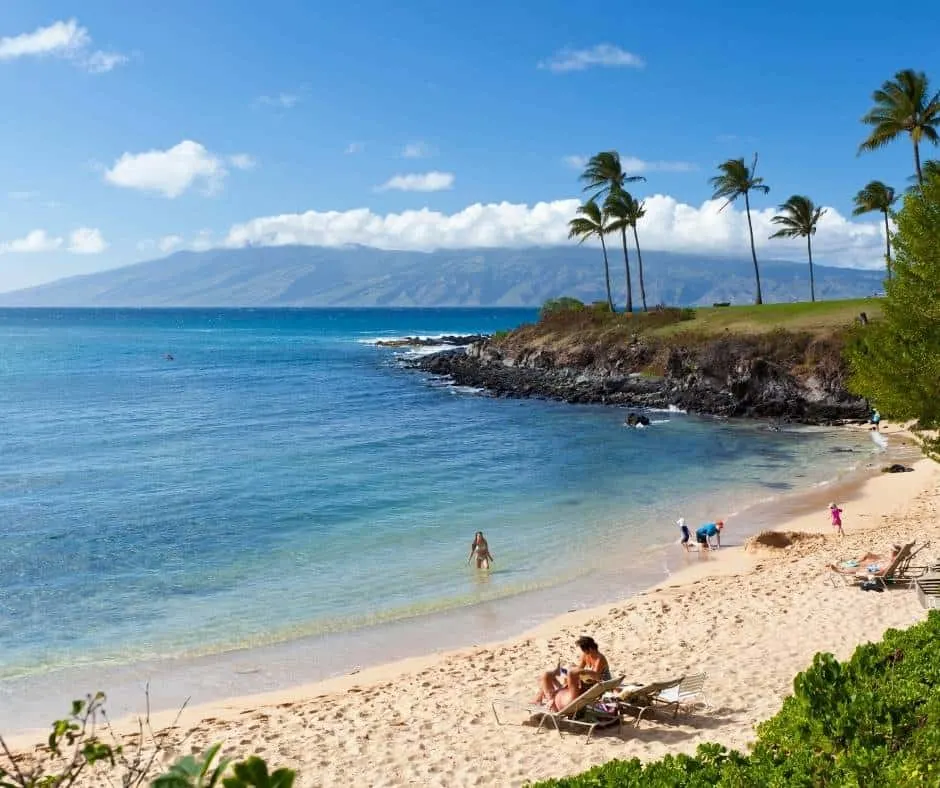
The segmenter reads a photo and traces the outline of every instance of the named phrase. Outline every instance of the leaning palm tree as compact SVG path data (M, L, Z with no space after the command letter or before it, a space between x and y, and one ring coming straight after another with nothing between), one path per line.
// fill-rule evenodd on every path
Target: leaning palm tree
M629 223L632 228L636 246L638 262L638 269L641 298L644 312L648 311L646 299L642 257L638 236L637 225L638 220L645 216L645 202L637 200L628 194L629 199L627 205L627 218Z
M709 181L713 188L713 199L727 199L721 211L741 196L745 198L745 203L756 282L756 304L762 304L762 297L759 272L750 211L749 193L753 191L765 194L769 192L769 187L764 184L763 179L755 176L758 157L755 152L752 164L749 168L743 159L730 159L719 165L719 175L712 177Z
M889 222L889 213L893 204L897 199L894 189L879 181L872 181L856 194L854 199L855 207L852 214L856 216L875 211L882 212L884 220L886 243L886 270L888 278L891 279L891 244ZM932 162L927 161L925 165L925 172Z
M613 191L623 188L625 183L632 182L645 181L645 177L627 175L623 170L619 152L611 150L598 153L590 158L580 178L584 185L583 192L593 192L590 199L597 200L608 195Z
M598 237L601 243L604 259L607 300L610 311L614 312L614 307L611 292L610 277L608 259L604 237L610 230L607 224L607 217L594 200L589 200L578 208L578 216L569 221L569 238L580 238L580 244L592 237Z
M787 238L806 237L810 272L811 302L815 302L815 292L811 240L816 231L819 219L826 213L826 209L816 206L808 197L795 194L777 208L780 212L771 219L771 223L782 226L779 230L772 234L769 238Z
M874 107L862 118L862 122L874 127L870 134L859 146L859 152L875 150L886 145L906 132L913 142L916 177L919 185L923 184L923 173L920 158L920 143L926 140L936 145L940 139L940 91L931 94L925 73L907 69L897 73L893 80L886 81L873 95Z
M630 225L630 203L633 198L625 191L618 187L609 192L604 203L604 213L611 219L607 227L609 232L619 232L621 236L625 266L626 284L626 302L625 311L631 313L633 309L632 284L626 235L627 229Z

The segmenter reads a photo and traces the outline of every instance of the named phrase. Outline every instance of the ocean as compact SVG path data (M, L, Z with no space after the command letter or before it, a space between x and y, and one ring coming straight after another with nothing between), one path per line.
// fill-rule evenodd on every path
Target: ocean
M755 530L779 500L832 482L866 463L877 449L866 435L813 427L769 431L766 425L654 411L648 430L625 429L623 409L492 398L401 367L405 350L375 347L376 338L491 332L535 319L534 309L0 310L0 517L5 539L0 561L0 725L18 721L41 688L89 680L104 682L129 666L205 665L251 648L331 647L335 659L321 659L307 678L342 670L353 661L405 654L417 631L457 646L508 633L572 606L610 600L664 577L675 560L678 516L695 524L724 516L730 543ZM483 574L465 563L476 530L485 532L496 560L493 570Z

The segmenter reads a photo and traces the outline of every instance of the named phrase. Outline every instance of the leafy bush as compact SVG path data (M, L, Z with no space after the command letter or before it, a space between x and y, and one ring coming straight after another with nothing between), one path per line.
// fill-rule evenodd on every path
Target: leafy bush
M907 630L889 630L880 643L859 646L849 662L839 663L831 654L817 654L811 667L796 677L793 692L776 716L758 726L757 739L748 756L711 743L700 745L694 756L670 756L644 765L636 759L606 763L574 777L538 783L545 788L641 788L696 788L700 786L750 787L886 785L899 787L940 786L940 707L940 611L931 611L927 620Z
M562 297L555 299L551 299L545 302L541 308L539 318L543 319L557 312L572 312L583 311L585 307L584 303L577 299L570 297Z

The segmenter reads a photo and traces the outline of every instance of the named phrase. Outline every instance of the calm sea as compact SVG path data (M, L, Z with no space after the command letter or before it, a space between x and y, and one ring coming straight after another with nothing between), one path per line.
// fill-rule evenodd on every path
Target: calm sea
M397 351L374 347L375 337L495 331L535 318L530 310L456 309L246 310L0 310L0 516L5 542L0 555L0 685L63 670L199 655L351 631L509 598L648 560L679 535L673 521L682 514L694 523L746 510L749 505L824 482L864 460L873 447L867 438L817 428L774 433L762 425L695 418L679 413L652 413L653 426L641 431L622 428L623 410L531 401L500 400L447 386L400 367ZM484 530L497 560L486 580L464 563L474 531Z

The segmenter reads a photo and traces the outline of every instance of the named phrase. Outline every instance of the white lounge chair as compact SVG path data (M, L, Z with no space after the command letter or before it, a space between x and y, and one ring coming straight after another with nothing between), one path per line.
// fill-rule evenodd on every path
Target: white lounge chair
M709 707L704 692L704 685L708 674L703 672L698 674L686 676L673 686L662 690L653 697L655 703L674 709L673 717L677 717L681 707L691 711L697 706Z
M523 702L514 698L494 699L491 704L498 725L508 724L506 720L500 719L498 707L519 709L531 715L540 715L537 733L549 721L561 736L560 721L588 728L587 742L596 728L621 723L620 715L606 712L587 710L590 705L600 700L603 694L619 686L625 677L621 677L597 683L589 687L570 703L559 711L552 711L538 704ZM576 719L577 715L586 710L593 719Z

